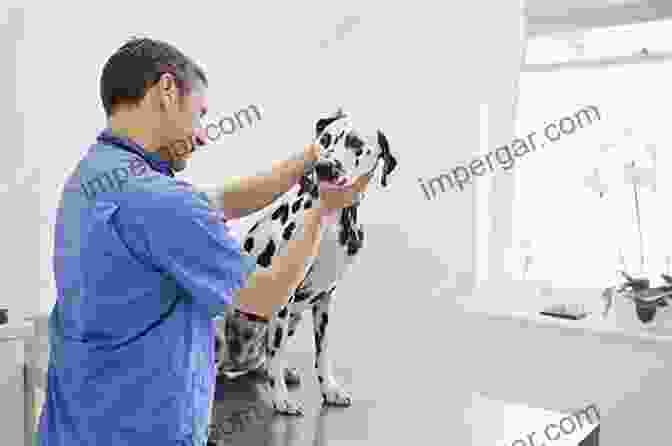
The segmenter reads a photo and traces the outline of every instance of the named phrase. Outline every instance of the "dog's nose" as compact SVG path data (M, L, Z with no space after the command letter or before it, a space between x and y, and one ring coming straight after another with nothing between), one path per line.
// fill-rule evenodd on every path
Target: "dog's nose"
M341 164L336 160L330 162L319 162L315 165L315 169L319 179L332 179L336 174L336 170L340 167L337 165Z

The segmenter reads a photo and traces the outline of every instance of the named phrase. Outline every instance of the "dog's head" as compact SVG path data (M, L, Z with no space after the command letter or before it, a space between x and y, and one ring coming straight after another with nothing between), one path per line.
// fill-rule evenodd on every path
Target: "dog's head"
M388 141L384 134L378 129L375 144L371 142L355 129L348 114L339 109L335 114L317 121L316 126L316 141L321 147L320 158L315 167L318 180L341 184L363 175L373 173L378 164L379 160L383 160L383 170L381 180L382 186L387 186L387 178L396 167L397 161L390 151Z

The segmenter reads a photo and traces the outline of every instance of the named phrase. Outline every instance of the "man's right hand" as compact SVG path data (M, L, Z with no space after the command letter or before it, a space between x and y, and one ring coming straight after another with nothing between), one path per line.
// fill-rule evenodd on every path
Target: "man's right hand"
M329 214L339 209L352 206L358 201L358 192L355 185L350 185L341 187L337 187L324 183L320 183L319 190L319 196L320 208L325 214Z
M320 202L320 206L324 213L328 214L340 209L354 205L361 199L361 195L367 188L372 176L371 174L366 174L357 178L351 185L343 186L336 186L321 182L319 186Z

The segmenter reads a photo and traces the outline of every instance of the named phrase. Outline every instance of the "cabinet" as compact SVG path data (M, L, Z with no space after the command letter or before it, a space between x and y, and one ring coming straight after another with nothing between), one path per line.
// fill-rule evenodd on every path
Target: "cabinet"
M28 409L26 389L26 364L25 343L33 334L33 328L31 323L0 325L0 415L0 433L3 445L32 445L29 423L32 418Z

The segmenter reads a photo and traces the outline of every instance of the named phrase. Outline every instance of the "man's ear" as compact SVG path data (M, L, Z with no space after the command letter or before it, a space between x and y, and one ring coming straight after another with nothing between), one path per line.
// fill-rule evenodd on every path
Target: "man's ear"
M160 101L161 108L164 109L173 108L177 106L182 106L182 99L174 76L170 73L164 73L160 76L159 80L152 88Z

